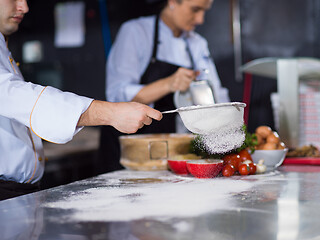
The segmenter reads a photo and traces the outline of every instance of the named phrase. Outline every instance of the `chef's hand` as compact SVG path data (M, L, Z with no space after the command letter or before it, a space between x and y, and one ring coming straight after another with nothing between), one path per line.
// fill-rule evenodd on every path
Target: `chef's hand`
M108 102L104 101L94 100L89 107L81 116L78 123L78 126L87 126L108 125L112 126L121 132L126 133L134 133L145 125L150 125L153 119L158 120L158 121L162 119L162 113L146 105L134 102L122 102L116 103Z
M152 108L146 105L135 102L126 103L122 102L123 103L115 103L114 116L111 120L110 124L118 130L125 133L134 133L145 125L149 125L152 123L152 119L158 120L158 121L162 119L162 115L159 111Z
M189 87L191 82L197 78L195 77L199 74L198 71L196 71L189 69L180 67L175 73L171 75L167 78L167 82L169 87L170 92L181 91L186 91Z

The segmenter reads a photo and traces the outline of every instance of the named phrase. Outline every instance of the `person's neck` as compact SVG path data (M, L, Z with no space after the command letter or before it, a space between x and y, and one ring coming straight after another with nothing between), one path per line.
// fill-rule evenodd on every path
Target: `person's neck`
M180 37L182 33L182 30L178 29L175 25L172 19L172 11L170 11L169 7L165 7L160 14L160 17L163 22L172 30L174 36L176 37Z

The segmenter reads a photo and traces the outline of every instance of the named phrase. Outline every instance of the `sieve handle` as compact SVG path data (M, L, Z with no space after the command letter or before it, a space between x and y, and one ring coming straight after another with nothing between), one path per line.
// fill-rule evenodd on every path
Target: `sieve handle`
M178 109L173 110L165 111L161 112L162 114L173 113L178 112Z

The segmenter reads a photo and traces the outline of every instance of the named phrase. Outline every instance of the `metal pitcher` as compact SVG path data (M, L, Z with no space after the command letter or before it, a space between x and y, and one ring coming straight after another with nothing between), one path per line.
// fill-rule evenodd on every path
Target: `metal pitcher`
M190 90L191 96L191 100L192 98L193 105L201 105L214 104L215 102L213 91L213 89L211 85L208 80L194 80L190 85L189 92Z
M216 103L215 100L213 87L211 83L208 79L210 79L208 75L209 71L208 69L201 69L196 79L191 83L189 88L187 91L183 92L177 91L174 95L174 101L175 105L177 108L190 106L195 105L205 105L212 104Z

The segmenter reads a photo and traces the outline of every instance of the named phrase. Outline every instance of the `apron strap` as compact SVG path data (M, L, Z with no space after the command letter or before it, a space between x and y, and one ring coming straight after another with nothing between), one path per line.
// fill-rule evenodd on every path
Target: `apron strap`
M159 13L157 16L156 14L155 26L154 31L153 48L152 56L151 61L154 62L156 61L157 52L157 48L159 41L158 42L158 37L159 33L158 35L159 18Z
M156 60L157 54L157 49L159 41L158 39L159 35L159 21L160 17L158 13L156 16L155 22L154 33L153 45L153 49L152 53L151 62L153 62L153 64ZM195 70L195 64L192 55L187 38L184 38L184 40L186 44L186 50L189 56L191 64L191 69Z
M186 43L186 50L189 56L191 63L191 67L194 71L195 69L195 65L192 55L189 45L187 38L184 38L184 39Z

